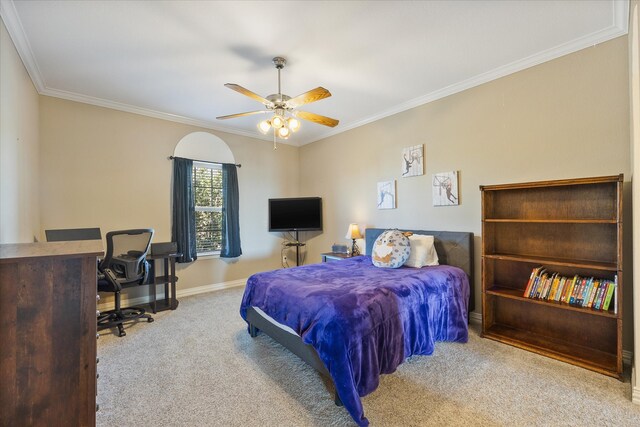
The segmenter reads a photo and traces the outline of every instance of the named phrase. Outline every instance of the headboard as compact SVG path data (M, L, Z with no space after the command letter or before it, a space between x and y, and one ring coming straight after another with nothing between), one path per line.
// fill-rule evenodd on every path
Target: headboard
M474 259L473 251L474 245L472 232L433 231L400 229L400 231L408 231L417 234L434 236L434 243L440 264L452 265L460 268L466 272L469 277L470 284L473 290L474 282L474 267L473 263ZM378 236L388 229L368 228L365 230L366 248L366 254L371 254L373 245Z

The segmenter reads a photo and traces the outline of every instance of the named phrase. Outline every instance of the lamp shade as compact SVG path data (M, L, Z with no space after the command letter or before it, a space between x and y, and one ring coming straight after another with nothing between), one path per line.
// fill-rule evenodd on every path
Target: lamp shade
M361 234L357 223L351 223L349 226L348 231L345 237L345 238L350 239L359 239L363 238L362 234Z

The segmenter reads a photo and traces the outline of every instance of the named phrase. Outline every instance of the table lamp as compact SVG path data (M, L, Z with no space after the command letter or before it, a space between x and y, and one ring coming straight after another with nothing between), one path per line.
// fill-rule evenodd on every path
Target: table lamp
M352 245L351 256L355 256L360 255L360 251L356 243L356 239L361 239L363 237L358 228L358 224L352 222L349 226L348 231L345 237L348 239L352 239Z

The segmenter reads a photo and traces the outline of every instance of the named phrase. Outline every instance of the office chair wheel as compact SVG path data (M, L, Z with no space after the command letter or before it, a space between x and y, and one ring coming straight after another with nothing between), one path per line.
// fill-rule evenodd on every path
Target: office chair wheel
M154 322L154 318L151 318L151 317L147 319L147 322L150 323Z
M119 337L123 337L126 336L126 331L125 331L123 326L121 323L117 325L119 333L118 334Z

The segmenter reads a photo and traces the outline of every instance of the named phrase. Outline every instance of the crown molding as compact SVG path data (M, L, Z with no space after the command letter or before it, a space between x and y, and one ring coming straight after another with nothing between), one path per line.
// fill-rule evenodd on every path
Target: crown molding
M150 117L204 128L224 132L267 141L271 140L257 133L233 129L218 125L213 122L183 116L131 105L101 98L93 97L72 92L54 89L46 88L39 93L42 95L93 105Z
M250 132L222 126L212 122L173 114L90 96L68 91L50 88L45 83L27 37L16 10L14 0L0 0L0 16L4 22L8 32L25 67L38 93L42 95L98 106L150 117L209 129L266 141L272 141L272 139L257 132ZM298 145L293 142L278 140L279 144Z
M0 15L14 44L19 55L37 91L41 93L46 87L42 78L42 74L39 69L29 42L25 34L24 29L18 16L13 0L0 0Z
M305 142L304 144L314 142L370 123L437 100L463 91L523 70L586 48L591 47L628 33L629 0L614 0L612 4L613 10L613 20L610 26L602 30L577 39L495 69L422 96L397 105L382 112L361 120L330 131L319 138Z
M318 137L302 138L297 143L293 141L278 140L278 143L296 146L300 146L319 141L344 132L463 91L580 50L599 44L628 33L629 0L612 0L613 18L610 26L602 30L574 40L564 44L506 65L400 104L367 118L329 130ZM249 132L218 125L213 122L168 113L66 91L48 88L45 83L15 8L14 0L0 0L0 15L4 21L11 38L37 90L40 94L147 116L266 141L272 140L256 132Z

